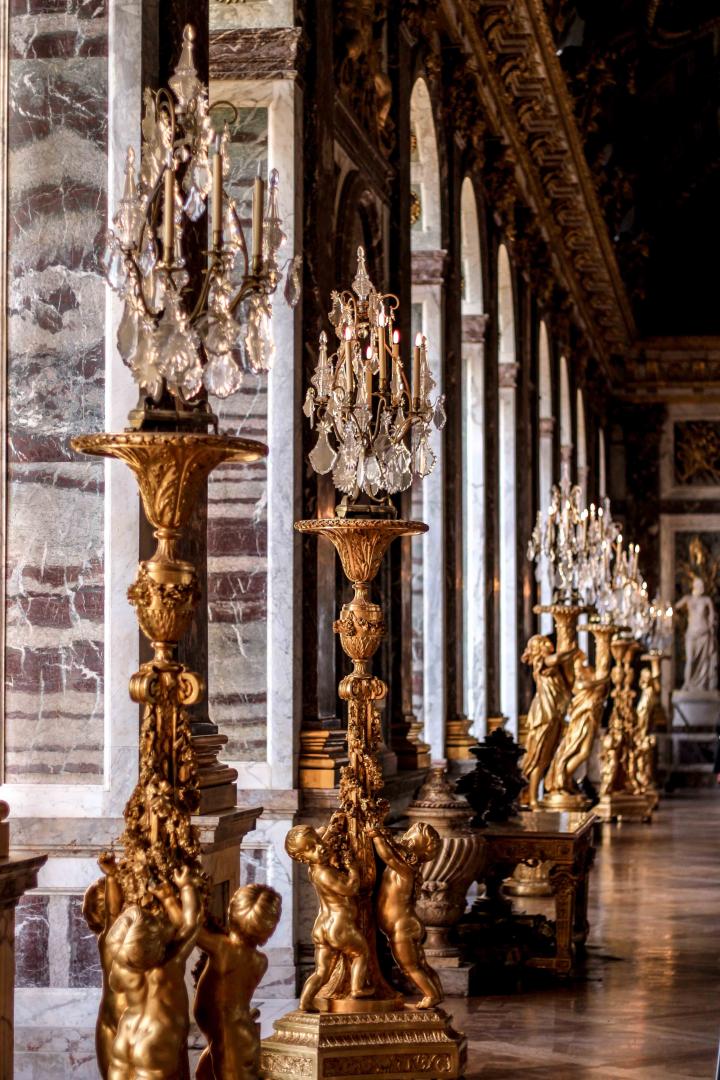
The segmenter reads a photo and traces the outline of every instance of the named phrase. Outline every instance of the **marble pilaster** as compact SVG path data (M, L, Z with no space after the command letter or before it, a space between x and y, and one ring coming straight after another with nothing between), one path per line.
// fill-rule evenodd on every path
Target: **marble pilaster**
M499 364L498 397L499 485L500 495L499 513L500 547L500 701L502 712L508 717L513 733L517 732L518 710L518 596L516 473L516 381L518 365L512 361Z
M472 731L476 738L484 737L487 711L486 663L487 639L485 624L486 592L485 525L486 490L485 459L485 428L484 417L485 385L484 368L485 358L484 339L486 316L465 316L463 320L463 337L462 341L464 374L463 390L465 415L463 519L464 543L463 549L465 592L464 633L464 687L465 709L472 723Z

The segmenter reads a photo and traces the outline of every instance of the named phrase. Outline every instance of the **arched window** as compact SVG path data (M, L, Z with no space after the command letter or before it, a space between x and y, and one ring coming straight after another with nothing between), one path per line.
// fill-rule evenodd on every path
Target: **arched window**
M582 390L578 388L576 394L576 425L577 455L577 481L582 491L583 505L587 503L587 491L588 469L585 411Z
M445 655L444 506L442 440L436 431L430 443L436 458L434 470L419 484L414 485L412 495L412 516L429 523L429 532L413 539L412 616L413 638L413 711L424 723L426 741L430 744L432 757L437 760L445 757L446 684ZM442 334L442 279L444 254L441 250L441 193L436 134L429 91L423 79L417 79L411 97L411 189L412 193L411 244L413 268L411 297L412 309L412 336L422 332L428 340L428 355L439 393L442 393L443 372L441 360Z
M538 354L538 439L539 443L538 466L538 509L544 511L548 508L553 480L553 443L555 422L553 412L553 392L549 339L546 323L541 320L539 331ZM540 602L545 605L552 603L552 592L547 572L542 571L540 579ZM551 615L543 615L540 622L542 633L552 632L553 623Z
M571 470L573 443L571 402L567 361L565 356L561 354L560 361L560 446L561 472L570 474Z
M516 460L516 369L515 314L511 270L506 248L501 244L498 255L498 330L499 398L498 403L499 475L500 613L500 702L502 712L509 718L512 729L517 730L518 702L518 637L517 604L518 598Z
M472 732L477 737L484 735L487 712L486 683L486 650L485 600L486 590L485 527L486 488L485 461L484 353L485 317L483 310L483 285L477 205L471 180L466 176L461 189L462 324L463 416L463 541L464 699L465 711L472 724Z

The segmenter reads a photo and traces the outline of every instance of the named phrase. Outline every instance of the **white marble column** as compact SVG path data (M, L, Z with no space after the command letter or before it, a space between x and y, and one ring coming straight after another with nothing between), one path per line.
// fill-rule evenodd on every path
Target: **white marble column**
M518 592L516 460L516 383L518 363L499 363L498 373L499 417L499 520L500 568L500 702L502 713L508 717L510 729L516 734L518 718L518 627L517 614Z
M555 419L551 416L541 416L539 420L539 508L544 514L549 506L551 489L553 482L553 441L555 426ZM539 594L541 605L548 605L552 603L552 589L548 574L547 558L543 557L541 561L541 574ZM539 620L541 633L548 634L553 631L553 623L552 616L544 613Z
M484 338L487 316L463 316L463 338L462 342L464 423L463 436L464 469L463 508L464 641L464 692L465 710L472 723L471 733L480 740L486 733L487 702L486 667L487 663L485 521L486 492L484 371L485 353Z
M284 281L273 298L273 330L276 352L268 378L267 431L257 433L270 446L267 462L267 636L266 666L267 716L265 760L231 762L238 771L239 801L263 804L263 812L254 831L242 845L247 857L260 859L266 883L277 889L283 898L284 916L266 950L271 966L262 987L265 995L284 996L294 993L294 948L296 921L292 883L293 866L284 850L284 840L298 806L297 775L300 710L299 658L302 615L300 608L300 546L292 524L300 515L300 462L297 450L303 418L300 400L302 369L296 358L301 355L301 305L292 309L283 296ZM302 90L291 78L270 80L216 79L211 82L211 98L230 102L240 109L260 107L268 110L268 173L276 167L280 175L280 211L287 240L280 257L287 261L301 249L302 174L301 170Z
M436 458L434 469L423 481L417 481L422 496L423 518L430 528L422 537L423 569L423 708L425 739L431 747L431 756L434 761L444 760L447 710L447 692L445 662L446 636L446 597L444 567L445 555L445 503L443 439L441 433L433 431L431 446ZM442 273L445 251L413 251L413 279L412 296L413 304L422 304L422 330L428 342L428 358L436 385L435 394L442 394Z

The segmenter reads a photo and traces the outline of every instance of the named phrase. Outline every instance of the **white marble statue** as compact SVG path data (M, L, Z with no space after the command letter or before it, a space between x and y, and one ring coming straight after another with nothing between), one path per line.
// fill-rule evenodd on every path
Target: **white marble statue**
M693 576L691 591L678 600L675 606L676 610L685 609L688 617L688 623L685 635L685 664L682 691L716 691L718 686L717 616L713 602L705 593L704 583L700 577Z

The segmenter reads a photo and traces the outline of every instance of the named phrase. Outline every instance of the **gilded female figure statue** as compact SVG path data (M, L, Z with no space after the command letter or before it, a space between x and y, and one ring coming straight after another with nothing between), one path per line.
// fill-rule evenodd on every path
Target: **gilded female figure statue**
M345 865L342 869L334 866L332 849L323 841L324 835L334 827L332 819L327 830L317 830L307 825L296 826L290 829L285 842L286 852L294 859L307 865L310 880L321 903L312 934L315 951L315 969L304 985L300 998L300 1008L305 1011L317 1011L314 1001L320 990L330 982L338 961L346 959L350 965L351 997L358 998L372 996L375 988L366 984L369 955L369 946L359 927L359 912L357 900L361 884L358 866L348 847L345 853Z
M210 928L200 929L197 944L208 956L198 982L194 1006L194 1016L208 1043L199 1060L195 1080L256 1080L259 1074L260 1058L260 1043L257 1031L256 1010L251 1009L252 997L268 966L267 957L257 949L266 943L276 928L281 914L281 898L275 890L264 885L250 884L240 888L233 894L228 908L226 932Z
M694 576L692 580L691 592L679 599L675 605L676 610L686 610L688 618L688 624L685 636L685 662L684 677L682 691L709 691L718 689L717 617L712 599L705 594L705 585L700 577Z
M98 1067L103 1080L107 1078L110 1065L112 1045L116 1036L119 1020L126 1006L125 994L112 989L109 982L111 959L107 943L108 933L122 910L123 899L121 888L117 879L115 859L113 855L105 853L97 860L105 876L90 885L85 894L82 911L91 931L97 935L103 982L101 1000L96 1027L95 1045Z
M561 737L564 718L570 701L572 689L572 662L576 649L555 655L552 641L545 635L534 635L529 640L521 661L531 665L536 690L528 713L526 751L520 768L528 783L525 800L533 810L539 806L539 786L548 769ZM570 677L567 671L570 666Z
M575 790L574 773L589 758L600 723L609 683L609 678L606 666L598 664L595 668L587 663L583 653L579 649L574 661L574 680L572 697L568 714L568 723L547 775L545 784L546 792L553 793L573 794Z
M634 742L631 751L630 776L631 786L636 793L645 794L654 789L654 752L657 738L651 733L652 720L659 698L659 680L653 677L651 670L646 667L640 672L639 683L640 695L636 711L637 719Z
M125 995L126 1006L119 1019L117 1033L112 1045L108 1080L184 1080L187 1074L188 999L184 976L186 960L196 943L202 911L199 892L191 871L185 866L174 874L175 884L180 893L179 902L170 883L163 883L153 892L165 911L159 916L136 904L130 905L117 917L106 938L107 958L110 964L108 980L112 992Z
M415 822L399 841L394 840L387 830L379 828L369 829L377 852L386 865L381 881L377 906L378 925L389 940L393 957L400 971L419 988L422 997L416 1008L427 1009L437 1005L443 999L443 989L438 975L426 960L423 945L426 929L415 911L416 893L419 885L421 864L435 857L440 845L440 836L433 827L421 822Z

